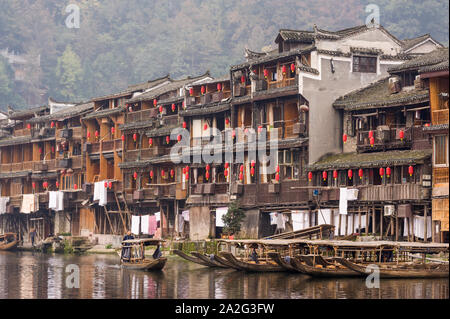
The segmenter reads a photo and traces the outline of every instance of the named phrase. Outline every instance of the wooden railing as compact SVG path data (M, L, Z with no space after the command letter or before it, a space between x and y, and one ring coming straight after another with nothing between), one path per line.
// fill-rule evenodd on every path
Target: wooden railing
M81 168L82 166L82 156L80 155L78 156L73 156L72 159L72 167L73 169L77 168Z
M442 184L449 183L449 167L434 167L433 170L433 183L434 185L438 184Z
M14 132L14 136L18 137L25 136L31 136L31 130L27 129L21 129L19 130L15 130Z
M123 147L123 141L120 139L115 139L114 142L114 149L117 151L122 149Z
M158 113L158 109L156 108L150 108L152 109L148 109L134 112L128 112L126 116L125 123L130 123L144 121L149 120L152 118L156 117Z
M102 146L101 148L102 152L106 152L113 151L114 149L114 140L109 140L111 141L102 141Z
M287 87L296 85L296 77L292 77L294 78L288 78L277 81L268 81L268 90L272 89L279 88Z
M432 112L432 124L435 125L448 124L449 122L449 109L443 109L439 110L436 110Z
M363 201L379 201L402 200L417 200L426 199L426 193L423 192L423 187L418 184L409 183L407 184L381 185L373 186L369 186L357 187L359 190L358 200Z
M157 146L152 146L152 147L144 149L130 150L125 152L126 155L124 159L127 162L131 162L133 161L149 159L158 156L162 156L170 154L171 147ZM139 155L140 153L140 157L139 159Z
M32 170L33 168L33 163L35 163L36 162L28 161L30 162L11 163L5 164L1 164L0 167L0 173L12 172L16 172L28 170Z

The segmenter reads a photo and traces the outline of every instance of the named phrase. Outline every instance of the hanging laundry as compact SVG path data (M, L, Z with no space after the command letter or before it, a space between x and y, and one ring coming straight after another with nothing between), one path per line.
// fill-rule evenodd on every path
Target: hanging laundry
M182 233L184 230L184 219L182 214L179 214L178 217L178 232Z
M132 220L131 231L133 234L137 235L139 234L140 220L140 216L132 216Z
M39 198L38 194L23 194L21 209L20 211L23 213L28 214L35 212L39 210Z
M220 208L217 208L216 211L216 227L223 227L225 226L223 221L222 218L228 211L228 207L224 207Z
M64 192L62 191L58 191L57 194L57 200L56 211L63 211L64 209Z
M348 200L347 195L347 188L340 188L340 192L339 209L339 214L347 215L347 201Z
M277 228L275 229L279 229L284 230L285 228L285 219L282 213L277 213L276 222Z
M155 215L151 215L150 217L149 215L148 228L148 234L150 235L154 235L156 233L157 227L157 222L156 217Z
M0 197L0 214L5 214L6 212L6 208L8 201L9 203L10 198L11 197Z
M189 210L184 211L182 212L182 216L184 220L184 221L189 222Z
M99 206L105 206L107 203L107 187L105 187L105 182L103 181L99 182L96 182L94 185L94 192L93 199L94 201L98 200L99 202Z
M291 218L292 216L293 227L293 231L302 230L309 227L309 212L307 211L292 211Z
M269 214L270 218L270 224L272 225L276 225L277 223L277 213L271 213Z
M149 215L143 215L145 216L141 216L141 233L144 234L149 234Z
M425 235L425 220L423 216L414 216L414 235L420 239L424 239ZM431 217L427 217L427 238L431 238L432 236L432 221Z
M358 195L359 191L358 189L347 189L347 200L349 201L353 201L358 199Z
M331 209L320 209L322 210L318 210L318 225L326 224L331 225L332 225L331 215L332 213Z
M161 214L162 213L158 212L154 214L156 217L156 221L158 221L158 223L161 219Z

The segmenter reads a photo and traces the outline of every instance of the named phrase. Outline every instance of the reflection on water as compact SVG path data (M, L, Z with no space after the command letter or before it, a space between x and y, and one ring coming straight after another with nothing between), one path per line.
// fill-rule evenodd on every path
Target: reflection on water
M259 298L274 299L305 298L309 299L348 298L369 299L386 298L413 298L428 299L449 298L449 283L447 279L435 279L381 280L379 289L368 289L365 285L365 280L357 278L347 279L317 279L299 274L281 273L245 273L228 269L213 269L194 264L174 256L171 256L162 272L149 272L125 270L120 267L118 257L114 255L95 255L79 256L49 255L25 252L0 252L0 298L123 298L141 298L145 299L166 298L179 298L183 299L196 298L239 298ZM66 278L71 274L65 272L68 264L77 264L80 269L80 288L66 288Z

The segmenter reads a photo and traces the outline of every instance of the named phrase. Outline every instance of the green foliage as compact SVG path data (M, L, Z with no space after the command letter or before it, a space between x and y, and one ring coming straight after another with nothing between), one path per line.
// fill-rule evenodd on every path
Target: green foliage
M238 201L234 201L229 204L228 208L228 212L222 217L222 219L224 223L223 233L227 235L233 235L239 232L241 228L241 224L243 220L245 217L245 212L240 207L240 205Z
M105 247L105 249L112 249L112 244L107 244Z
M74 251L73 247L71 243L71 241L65 239L63 243L64 243L64 254L70 254L74 253Z
M68 29L65 25L67 2L52 0L2 0L0 7L0 50L7 48L21 54L39 57L39 66L25 72L30 79L27 88L35 90L47 88L51 97L78 101L118 91L127 86L169 74L175 78L201 74L210 69L212 76L221 76L229 72L229 66L244 61L244 47L256 50L268 45L274 45L274 38L280 28L312 30L314 23L320 28L334 30L364 24L366 15L365 6L371 2L380 5L381 24L399 39L409 38L429 33L444 45L448 45L449 25L449 0L437 0L410 1L406 0L348 0L344 1L326 0L285 0L281 1L261 0L179 0L175 1L159 0L146 1L140 0L74 0L69 2L80 5L80 29ZM7 102L24 107L24 102L10 96L6 97L4 91L19 93L16 87L5 80L5 71L0 70L0 91L0 107L5 109Z

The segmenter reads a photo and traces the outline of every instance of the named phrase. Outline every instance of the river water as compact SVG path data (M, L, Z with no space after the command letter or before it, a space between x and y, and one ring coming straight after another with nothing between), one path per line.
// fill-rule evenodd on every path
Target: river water
M279 273L247 273L226 269L212 269L186 261L176 256L169 256L166 266L162 272L147 272L122 269L119 265L119 258L115 255L88 255L80 256L23 252L0 252L0 298L39 298L43 299L64 298L138 298L153 299L160 298L203 299L242 298L287 299L293 298L322 299L336 298L353 299L390 299L407 298L432 299L449 298L449 279L418 280L414 279L402 280L385 279L380 281L380 288L366 288L365 279L316 279L301 274ZM69 288L74 274L71 265L77 265L79 270L79 288Z

